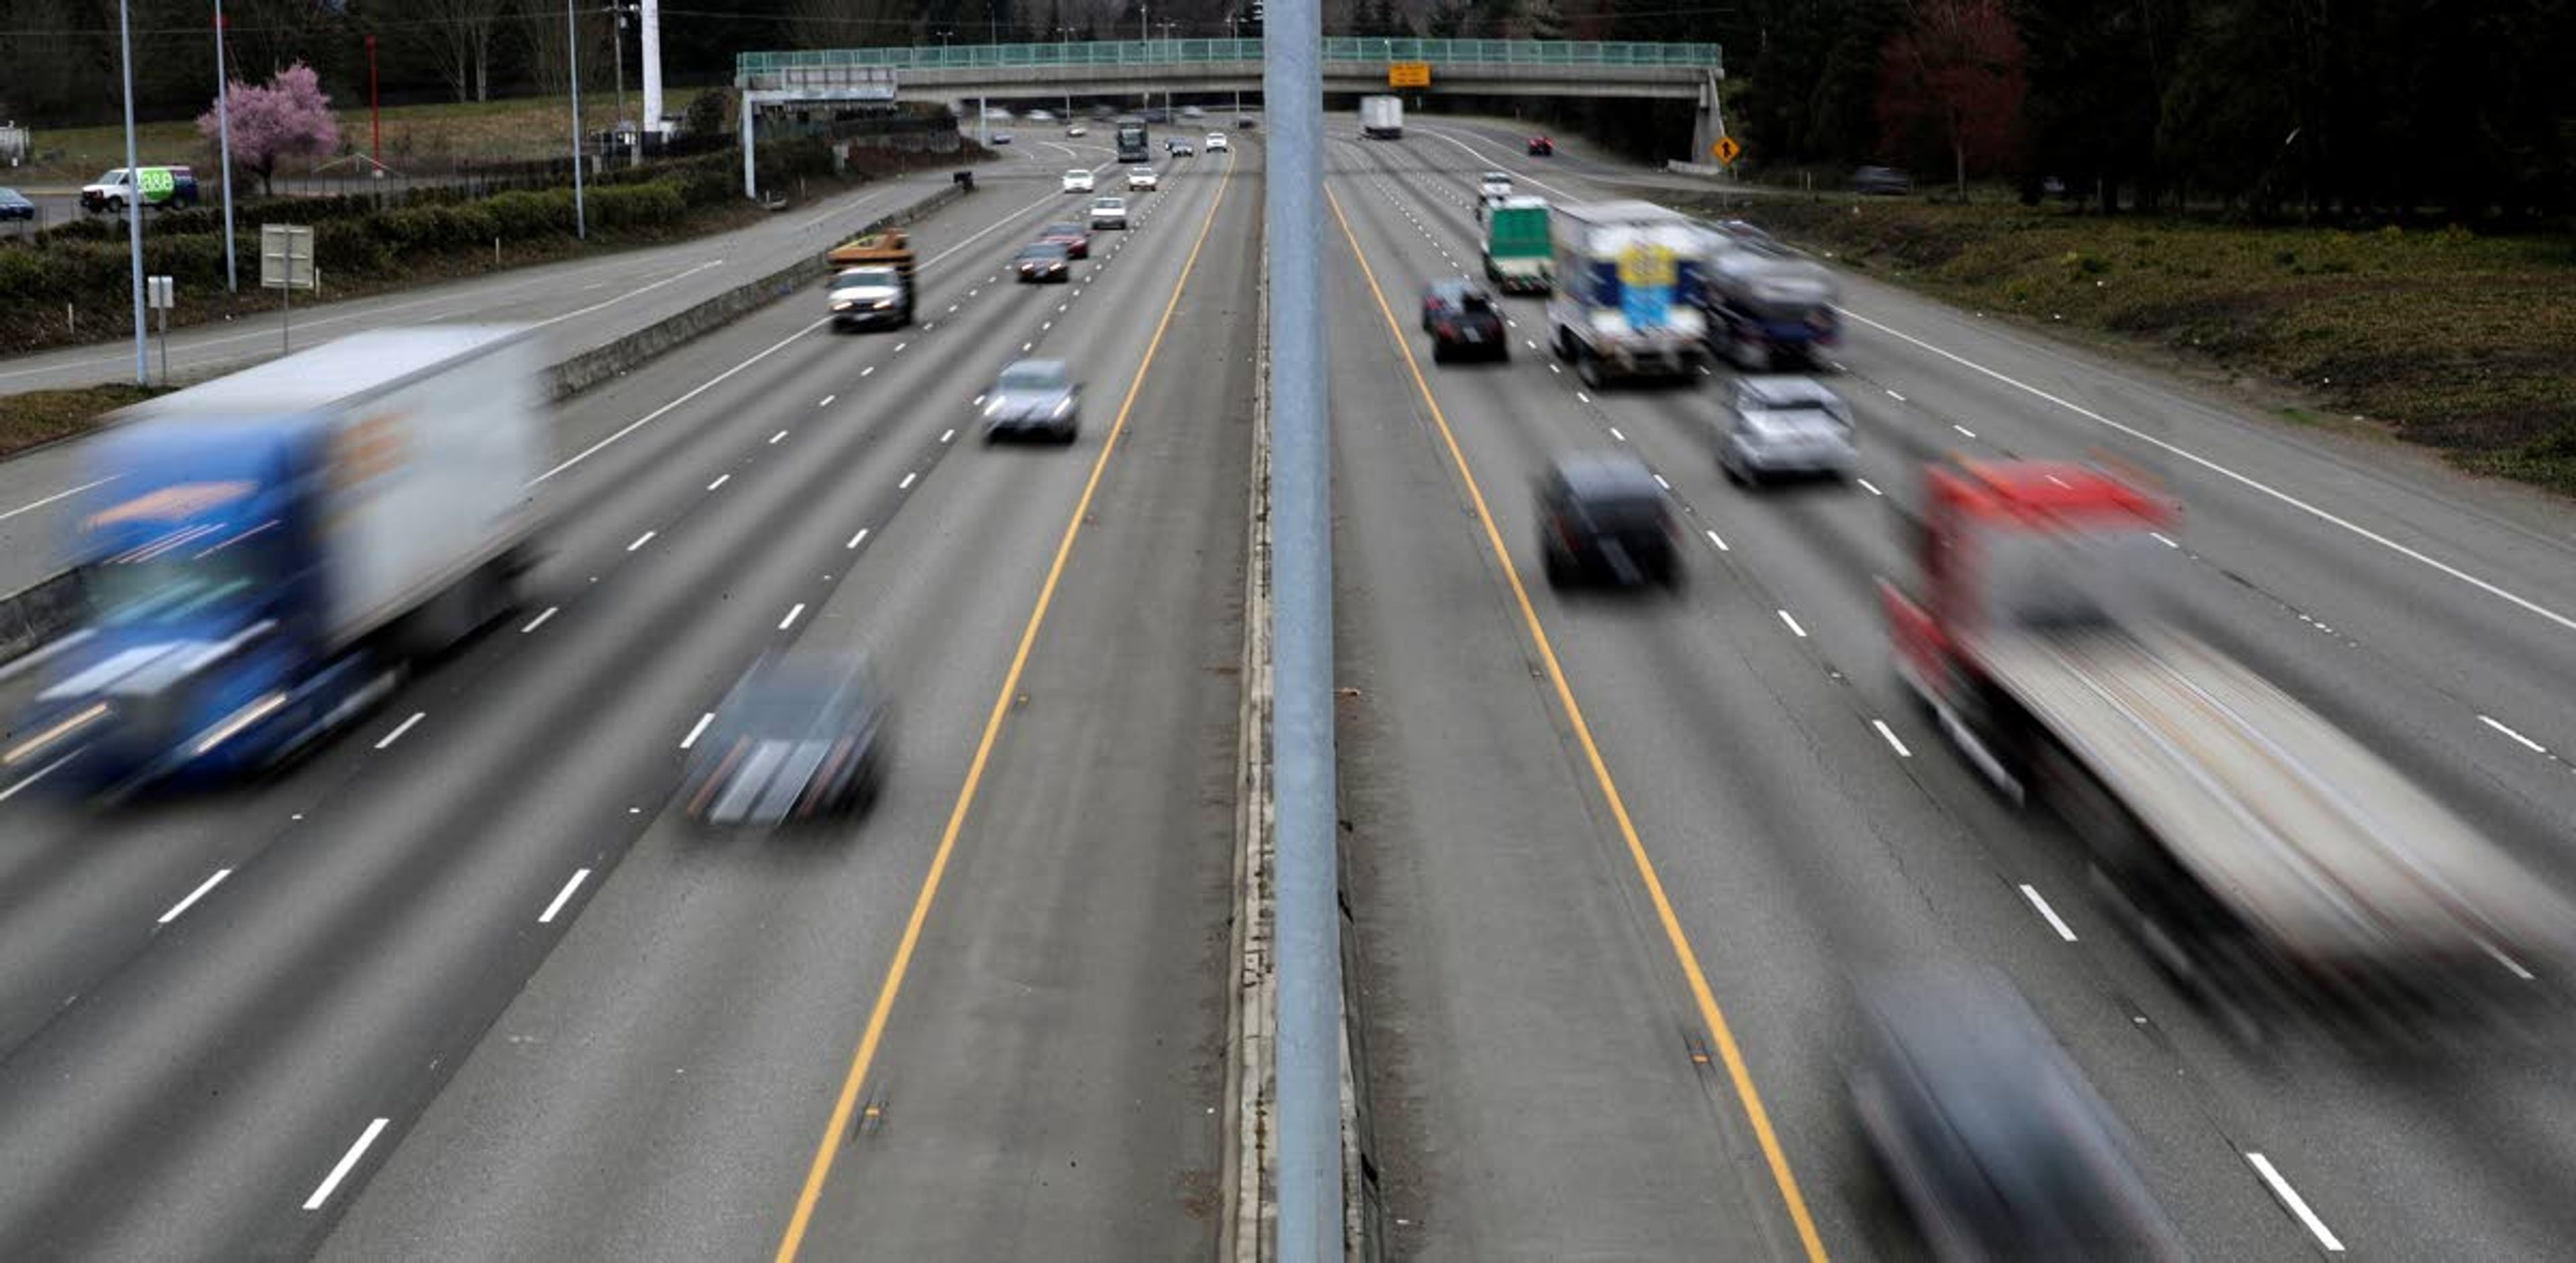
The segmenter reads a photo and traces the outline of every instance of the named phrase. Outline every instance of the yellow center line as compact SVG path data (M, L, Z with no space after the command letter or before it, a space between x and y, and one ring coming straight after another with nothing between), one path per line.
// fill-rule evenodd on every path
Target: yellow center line
M1093 467L1064 530L1004 678L927 873L883 981L775 1257L777 1263L791 1263L796 1258L873 1060L952 854L975 798L1029 657L1110 457L1114 452L1225 196L1236 162L1230 149L1227 169Z
M1328 188L1324 194L1404 361L1466 487L1491 550L1517 602L1528 633L1547 669L1548 677L1621 834L1702 1017L1714 1041L1809 1259L1822 1263L1827 1255L1746 1063L1608 767L1473 474L1338 201Z

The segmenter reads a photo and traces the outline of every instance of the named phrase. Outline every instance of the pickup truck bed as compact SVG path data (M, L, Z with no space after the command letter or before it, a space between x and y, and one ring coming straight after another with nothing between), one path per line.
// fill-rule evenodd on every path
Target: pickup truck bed
M2025 634L1978 643L1970 652L1988 678L2073 751L2203 885L2260 934L2310 960L2358 962L2404 955L2456 959L2554 937L2555 909L2531 879L2476 832L2350 738L2240 665L2190 637L2164 632L2095 629L2061 634Z

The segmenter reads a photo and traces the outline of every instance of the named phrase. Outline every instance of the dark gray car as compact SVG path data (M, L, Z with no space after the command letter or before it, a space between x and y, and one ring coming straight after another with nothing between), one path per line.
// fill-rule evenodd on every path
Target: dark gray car
M856 661L808 657L764 657L730 691L693 747L678 799L686 815L705 824L728 827L770 827L827 814L863 812L878 794L888 753L890 701L863 664Z
M1622 451L1573 454L1558 459L1541 479L1538 493L1545 575L1552 588L1586 581L1606 581L1624 586L1648 582L1678 588L1682 579L1681 559L1668 500L1663 487L1643 461Z
M1078 437L1080 389L1063 360L1022 360L1005 367L986 399L984 410L985 439L989 442L1008 437L1043 436L1068 445Z

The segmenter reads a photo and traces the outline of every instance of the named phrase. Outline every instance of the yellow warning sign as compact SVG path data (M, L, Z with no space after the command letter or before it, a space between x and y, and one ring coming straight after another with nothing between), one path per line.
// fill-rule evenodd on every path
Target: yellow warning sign
M1388 84L1394 88L1428 88L1431 84L1431 64L1427 62L1396 62L1389 65Z
M1721 164L1730 165L1742 154L1742 147L1732 136L1722 136L1711 146L1711 153Z

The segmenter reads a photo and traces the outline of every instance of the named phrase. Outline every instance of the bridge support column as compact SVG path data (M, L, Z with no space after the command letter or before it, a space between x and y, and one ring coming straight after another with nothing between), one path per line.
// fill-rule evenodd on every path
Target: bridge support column
M1717 78L1712 74L1702 79L1695 113L1691 149L1686 161L1701 164L1715 163L1712 147L1726 134L1719 96Z

